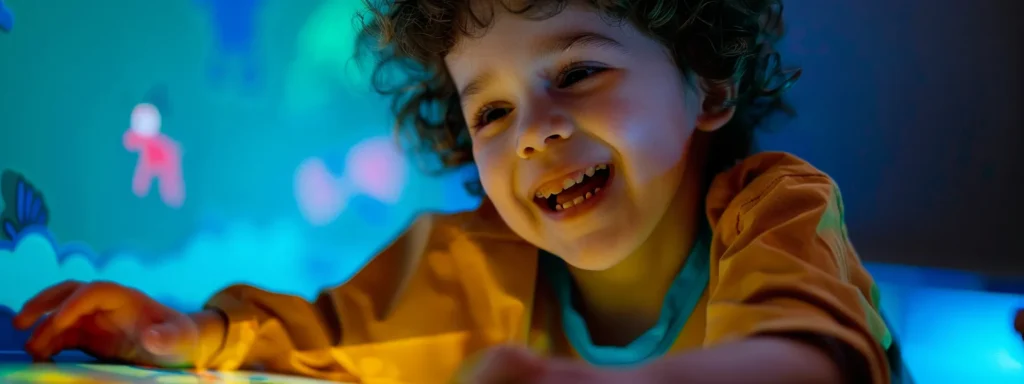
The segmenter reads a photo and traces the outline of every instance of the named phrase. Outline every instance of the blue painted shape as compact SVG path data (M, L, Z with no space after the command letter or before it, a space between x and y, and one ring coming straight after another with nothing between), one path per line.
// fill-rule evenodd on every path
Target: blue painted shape
M0 30L5 32L9 32L13 29L14 21L13 13L11 11L4 3L3 0L0 0Z
M8 239L14 239L19 233L29 227L37 226L44 227L48 224L49 212L41 193L20 174L6 169L0 176L0 187L4 204L4 209L0 218L3 236Z
M142 102L151 104L157 108L162 116L166 117L171 115L172 111L169 93L167 85L160 83L161 84L156 84L151 87L144 96Z
M213 21L215 43L217 50L213 57L210 69L211 79L218 82L223 81L227 74L227 64L230 58L241 62L244 81L250 85L255 82L258 75L258 65L254 52L254 46L256 27L256 17L264 0L195 0L207 9Z

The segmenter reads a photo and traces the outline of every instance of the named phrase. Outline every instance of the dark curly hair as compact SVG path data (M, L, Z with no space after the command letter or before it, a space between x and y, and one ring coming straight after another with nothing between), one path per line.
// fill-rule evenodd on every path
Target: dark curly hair
M783 35L782 0L585 0L588 4L611 21L626 21L667 47L684 77L699 76L709 104L737 108L733 119L711 135L708 164L711 175L723 170L754 152L754 129L767 117L780 111L791 116L794 112L780 96L800 75L799 69L784 69L775 46ZM357 57L373 56L372 83L377 92L391 97L399 140L417 155L428 154L428 170L440 171L473 163L469 132L461 108L458 93L443 59L460 37L485 31L493 19L493 7L484 15L479 7L471 7L472 0L367 0L368 12L360 16L361 30L357 38ZM542 20L564 10L570 0L490 0L523 17ZM477 181L469 184L475 193L481 192Z

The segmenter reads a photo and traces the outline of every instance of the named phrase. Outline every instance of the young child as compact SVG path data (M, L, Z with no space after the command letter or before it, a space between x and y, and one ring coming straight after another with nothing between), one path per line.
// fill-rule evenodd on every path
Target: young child
M393 0L375 8L361 38L379 40L378 88L394 97L398 122L422 149L438 155L446 167L475 163L486 200L476 211L451 215L424 215L347 283L325 291L315 302L236 285L215 295L200 314L179 314L133 290L112 283L64 283L44 291L24 306L15 323L26 328L47 313L26 348L40 359L67 348L80 348L99 356L155 365L190 365L218 369L256 368L341 381L435 383L453 379L484 383L790 383L890 383L887 350L892 339L878 312L878 291L847 238L840 192L829 177L796 157L780 153L752 154L752 130L765 117L784 108L779 95L797 76L781 70L773 46L782 35L781 1L637 0L507 2L456 0Z

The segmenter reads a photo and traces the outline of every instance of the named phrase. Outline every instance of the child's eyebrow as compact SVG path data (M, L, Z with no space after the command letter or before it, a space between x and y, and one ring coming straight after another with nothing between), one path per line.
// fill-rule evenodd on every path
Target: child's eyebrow
M612 48L626 53L626 49L623 44L612 38L598 33L585 31L564 33L546 37L539 40L532 51L535 56L541 56L565 52L572 49L595 48ZM475 77L462 88L459 93L461 99L465 100L481 92L492 78L492 74L488 72Z
M626 52L626 50L623 44L612 38L598 33L585 31L583 32L573 32L561 34L543 38L535 45L534 55L541 55L566 52L572 49L593 48L612 48Z
M459 93L461 102L463 103L471 97L483 91L487 83L491 82L494 76L490 71L488 71L475 77L462 88Z

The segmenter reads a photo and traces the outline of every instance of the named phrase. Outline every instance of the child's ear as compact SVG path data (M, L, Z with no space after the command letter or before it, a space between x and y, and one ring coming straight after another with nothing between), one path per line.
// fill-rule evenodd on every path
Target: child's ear
M719 81L700 79L702 91L701 110L700 114L697 118L697 129L706 132L712 132L722 127L732 119L735 113L734 99L736 95L738 86L735 81L729 80Z

